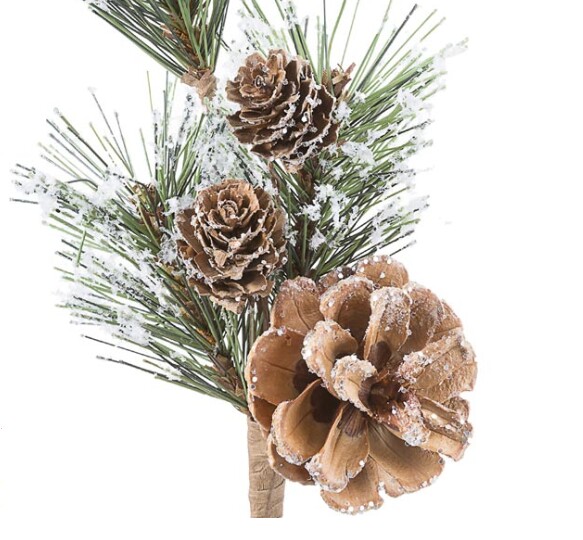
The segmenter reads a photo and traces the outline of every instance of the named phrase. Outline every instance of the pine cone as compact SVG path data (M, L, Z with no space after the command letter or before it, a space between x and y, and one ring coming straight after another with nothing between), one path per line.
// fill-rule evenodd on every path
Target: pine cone
M459 394L473 388L476 375L476 365L472 348L465 340L460 321L450 308L427 289L410 282L404 266L385 257L375 257L358 263L350 276L344 269L322 280L323 287L304 277L283 283L271 312L271 328L258 339L250 353L246 370L250 410L266 434L271 467L291 481L319 484L324 501L335 510L352 513L382 506L380 487L391 497L428 486L443 469L442 454L457 460L462 457L472 430L468 420L468 404Z
M175 15L170 15L170 26L162 25L162 33L163 37L177 44L188 57L191 65L197 68L203 67L202 60L197 52L194 50L189 33L186 28L184 21L179 17ZM201 28L193 28L192 33L196 42L200 43L201 32Z
M351 81L352 72L355 68L355 64L351 64L345 71L340 67L333 69L330 75L326 72L324 73L323 80L323 84L332 86L334 95L337 99L343 97L344 91L346 87Z
M144 222L155 235L160 236L161 232L160 228L164 226L166 221L164 210L155 187L150 185L146 186L141 184L135 184L132 189L136 196L134 200L136 206Z
M234 312L240 312L247 298L256 295L262 297L269 295L274 283L267 278L285 262L286 241L284 236L285 213L275 207L271 196L259 187L255 187L243 180L228 180L200 191L192 207L181 212L175 220L183 238L178 247L183 259L193 271L192 285L203 295L210 296L213 301Z
M306 160L322 149L336 142L339 126L333 121L332 114L337 101L324 86L316 84L310 64L300 57L290 57L282 50L271 50L266 60L260 53L251 54L240 69L235 80L227 82L227 98L241 106L240 111L227 118L241 144L250 144L253 152L269 160L280 159L289 170L298 171Z
M201 101L207 99L211 99L215 96L217 88L217 79L211 70L207 69L197 69L191 68L181 77L181 81L187 85L193 87L197 92Z
M191 38L185 27L184 22L177 16L171 14L170 18L172 21L171 27L163 25L162 30L165 38L176 43L182 48L188 57L191 64L186 72L181 76L181 82L194 88L203 102L206 98L211 99L215 96L217 88L217 80L212 70L205 67L201 58L195 51L191 42ZM192 29L195 41L200 44L201 31L198 27ZM196 7L191 5L191 12Z

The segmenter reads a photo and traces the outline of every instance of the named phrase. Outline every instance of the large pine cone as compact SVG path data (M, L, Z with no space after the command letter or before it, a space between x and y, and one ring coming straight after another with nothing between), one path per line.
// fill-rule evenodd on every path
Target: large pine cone
M262 189L242 180L227 180L199 192L193 206L177 215L176 222L184 240L179 242L179 250L184 260L193 270L192 283L202 295L210 296L213 301L234 312L240 312L250 296L268 296L274 284L267 278L285 262L286 241L284 236L285 216L283 211L275 207L271 196Z
M332 120L336 100L323 85L318 85L314 79L312 69L307 61L297 56L290 59L284 50L271 50L266 60L259 52L248 57L234 81L227 82L227 97L240 105L241 110L227 118L241 144L250 144L252 151L269 160L280 159L289 170L299 170L307 158L337 141L339 125Z
M323 499L335 510L352 513L379 507L383 502L379 493L381 487L391 497L414 491L430 484L443 468L442 454L457 460L462 457L472 429L467 420L469 407L460 394L473 388L476 375L476 365L472 348L465 340L460 321L450 308L427 289L410 282L404 266L385 257L375 257L357 264L355 270L343 269L328 276L318 284L304 277L283 283L271 313L271 328L258 339L250 354L246 371L250 410L266 434L271 467L289 480L320 485Z

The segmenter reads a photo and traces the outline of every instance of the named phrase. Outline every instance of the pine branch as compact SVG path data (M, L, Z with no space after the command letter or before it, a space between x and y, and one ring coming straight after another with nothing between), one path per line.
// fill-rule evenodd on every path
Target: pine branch
M47 221L61 236L62 248L58 253L63 262L58 269L70 287L70 294L62 303L77 324L97 326L112 335L112 340L102 340L122 351L136 356L135 360L115 360L126 365L132 365L166 380L227 401L242 410L246 408L245 397L244 366L252 341L260 332L263 316L252 304L239 319L198 294L191 284L189 271L176 252L177 233L174 227L174 215L183 205L191 202L204 177L216 177L247 174L261 179L262 169L253 167L253 160L235 142L225 128L224 113L209 106L203 110L192 93L185 95L185 106L181 119L175 116L176 84L167 80L161 112L152 110L152 145L148 144L143 132L137 142L126 136L119 117L106 115L97 97L93 95L103 128L92 122L90 135L82 134L62 112L57 111L57 120L49 121L51 142L43 146L43 158L55 170L56 179L34 167L16 166L17 183L28 196L26 202L37 202L44 211ZM140 161L134 154L135 146L146 152ZM132 346L119 346L125 341Z
M410 236L427 201L413 196L414 171L407 160L429 144L422 136L430 121L428 102L440 88L448 49L432 55L415 47L424 44L441 22L434 23L434 11L415 26L416 6L387 36L384 31L392 5L389 1L381 29L374 35L347 88L337 91L334 76L353 73L342 66L361 3L357 0L355 10L347 9L349 0L338 3L335 17L325 0L315 24L300 18L292 1L273 0L284 28L269 19L258 0L243 1L249 23L244 32L251 46L264 53L271 48L291 49L311 62L316 80L337 96L332 120L340 125L338 142L310 158L298 172L290 172L277 161L266 162L238 143L227 124L227 110L220 96L205 100L204 109L192 92L186 95L182 115L174 121L178 85L167 80L160 113L152 107L152 136L127 137L118 114L108 116L94 95L100 121L90 124L90 133L82 132L61 112L49 124L51 131L42 153L57 179L34 167L17 166L17 183L27 196L19 202L40 204L49 224L62 238L60 272L72 291L61 305L70 310L77 325L104 327L112 337L98 341L131 358L105 358L228 402L242 410L246 409L244 369L251 346L268 324L269 308L283 280L303 275L318 279L328 272L388 248L395 254L410 245ZM191 269L177 256L179 236L174 225L174 215L191 204L201 186L228 178L242 178L267 190L288 214L288 257L284 269L274 276L276 284L268 301L249 301L240 316L227 312L197 292ZM229 0L93 0L92 9L178 76L199 69L215 70ZM349 23L348 40L339 43L339 27Z
M397 252L405 247L421 212L427 205L425 199L413 196L415 173L408 164L409 159L431 143L422 136L430 123L430 98L442 88L443 60L449 53L448 49L429 54L422 48L443 21L434 22L436 11L431 12L415 23L419 10L415 4L392 31L387 33L392 4L389 0L382 22L361 59L354 59L356 67L346 91L339 99L335 115L341 126L337 145L322 152L298 173L291 174L275 163L270 165L271 176L281 192L281 201L289 216L291 236L286 272L288 276L307 275L316 279L331 270L388 247ZM318 80L330 82L333 65L342 72L361 2L356 0L354 10L347 9L348 0L338 3L335 17L331 17L330 4L323 0L321 14L312 33L308 19L302 20L294 3L287 0L274 0L286 37L282 39L282 32L262 9L258 0L244 2L248 14L262 24L267 36L250 33L252 45L289 41L297 54L311 61ZM339 28L348 25L347 39L343 44L337 39Z
M214 72L220 50L223 32L230 0L86 0L94 12L158 62L170 72L179 77L190 71L209 70Z

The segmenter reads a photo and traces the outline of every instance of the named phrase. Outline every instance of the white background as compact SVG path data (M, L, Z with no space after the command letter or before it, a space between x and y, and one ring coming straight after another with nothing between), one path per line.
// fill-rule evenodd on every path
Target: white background
M96 346L81 339L65 313L53 307L60 283L54 270L56 241L34 208L11 203L10 167L17 161L34 162L37 142L46 136L45 117L57 106L74 118L89 119L87 86L96 86L105 103L121 110L128 126L148 125L149 118L140 118L146 102L145 71L161 71L139 51L90 13L80 0L31 0L4 5L1 44L0 126L2 342L0 357L0 539L174 539L242 535L261 529L282 537L380 534L387 538L509 538L580 537L581 431L581 278L582 113L580 91L583 11L578 2L432 0L424 8L436 7L449 18L441 34L444 42L470 36L470 52L451 61L448 88L436 101L432 134L436 144L425 157L434 167L424 176L419 189L430 194L432 204L417 235L418 244L400 256L415 280L429 286L449 301L465 321L466 331L480 358L478 386L471 398L475 437L462 462L448 464L441 478L429 489L385 503L384 509L351 519L328 510L314 488L288 485L285 522L253 523L247 519L245 420L229 406L96 359ZM359 27L359 37L378 26L375 10ZM371 9L380 2L363 0ZM300 8L314 4L299 0Z

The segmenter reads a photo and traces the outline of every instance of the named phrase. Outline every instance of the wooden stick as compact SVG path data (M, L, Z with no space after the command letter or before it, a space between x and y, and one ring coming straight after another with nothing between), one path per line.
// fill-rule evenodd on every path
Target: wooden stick
M285 480L271 469L267 459L265 439L257 423L248 416L248 441L249 463L249 490L250 518L281 518L283 514Z

